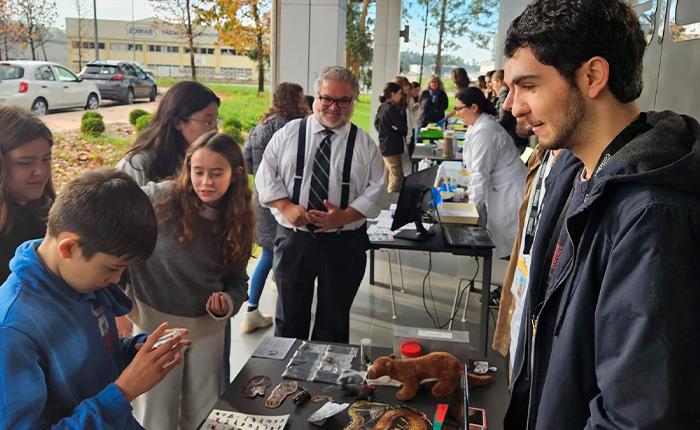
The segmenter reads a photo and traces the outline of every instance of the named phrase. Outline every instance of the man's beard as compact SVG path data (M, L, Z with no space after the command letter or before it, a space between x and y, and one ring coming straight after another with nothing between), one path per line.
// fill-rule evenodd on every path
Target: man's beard
M345 126L350 120L352 112L348 113L340 112L340 116L335 122L331 123L323 117L324 112L322 107L321 111L315 113L317 120L325 127L332 129L336 129Z
M566 93L561 120L559 118L556 123L550 123L554 134L551 140L547 142L539 141L545 149L559 149L569 148L577 143L573 141L574 135L581 126L585 115L585 108L583 99L578 88L570 88Z

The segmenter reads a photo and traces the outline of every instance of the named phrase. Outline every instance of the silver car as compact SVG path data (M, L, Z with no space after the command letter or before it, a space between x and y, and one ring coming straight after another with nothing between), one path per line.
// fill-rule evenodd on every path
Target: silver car
M98 108L101 100L98 88L91 82L80 79L68 69L57 63L42 61L1 61L0 66L0 104L18 106L32 111L39 115L43 115L54 109L81 108L94 110Z
M141 68L135 61L97 60L87 64L79 74L81 78L94 82L100 91L102 98L118 101L122 103L131 104L138 98L146 98L151 101L155 101L157 94L157 86L154 78Z

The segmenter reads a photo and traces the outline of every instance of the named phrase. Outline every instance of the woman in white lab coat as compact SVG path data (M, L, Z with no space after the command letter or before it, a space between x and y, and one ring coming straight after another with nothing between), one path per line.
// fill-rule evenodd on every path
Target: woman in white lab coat
M454 108L466 125L470 125L465 137L463 160L470 177L469 190L469 197L480 209L480 215L486 208L487 220L486 226L491 233L492 240L496 247L493 255L500 258L509 256L517 232L518 210L523 197L526 173L526 167L519 157L519 153L511 137L497 121L497 112L491 102L486 99L480 89L471 87L457 93Z

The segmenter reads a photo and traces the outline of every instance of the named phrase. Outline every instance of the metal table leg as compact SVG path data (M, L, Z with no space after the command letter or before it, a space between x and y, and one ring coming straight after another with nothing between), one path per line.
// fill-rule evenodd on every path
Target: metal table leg
M488 343L489 306L492 262L492 253L490 250L489 253L484 259L484 266L482 276L481 312L480 319L480 325L482 349L481 352L483 357L487 357Z
M401 260L401 256L400 251L401 250L397 249L397 253L399 266L401 283L401 292L404 293L405 293L404 283L402 265Z
M374 249L370 249L370 268L369 281L370 285L375 285L374 273L375 265L375 253Z
M389 267L390 283L391 302L392 306L392 319L396 320L397 318L396 312L395 309L395 299L394 294L393 277L392 273L391 256L391 250L388 250L387 254L388 256Z

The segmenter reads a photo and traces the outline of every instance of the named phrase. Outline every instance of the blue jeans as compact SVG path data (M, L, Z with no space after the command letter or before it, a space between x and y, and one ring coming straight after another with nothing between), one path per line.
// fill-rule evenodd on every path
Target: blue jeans
M249 306L258 306L260 298L262 294L266 280L273 264L273 250L270 248L262 248L262 253L251 280L249 291Z

